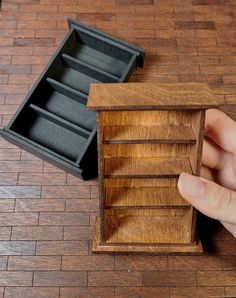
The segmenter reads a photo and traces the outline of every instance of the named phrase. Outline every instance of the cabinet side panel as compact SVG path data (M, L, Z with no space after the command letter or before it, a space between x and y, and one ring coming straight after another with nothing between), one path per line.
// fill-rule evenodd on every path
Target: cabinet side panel
M97 139L98 145L97 143L98 149L98 160L99 180L99 201L100 221L100 233L101 239L99 240L103 241L104 237L104 193L103 180L104 173L103 148L102 143L103 137L103 133L102 116L102 112L97 112Z

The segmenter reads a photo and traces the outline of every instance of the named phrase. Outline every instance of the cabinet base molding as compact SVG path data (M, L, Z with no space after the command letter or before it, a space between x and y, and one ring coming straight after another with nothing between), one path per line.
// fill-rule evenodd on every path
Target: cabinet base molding
M106 253L140 253L163 254L201 254L203 251L201 242L199 239L198 243L184 244L154 244L150 245L142 244L124 244L120 243L116 244L109 244L105 242L101 242L100 231L100 220L97 216L94 230L93 245L92 249L93 253L97 253L101 252Z

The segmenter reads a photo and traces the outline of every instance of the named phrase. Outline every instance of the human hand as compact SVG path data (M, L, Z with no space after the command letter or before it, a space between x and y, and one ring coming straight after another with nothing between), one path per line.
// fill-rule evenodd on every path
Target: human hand
M206 136L204 140L203 147L201 177L194 176L186 173L181 174L178 181L178 188L181 195L197 209L207 216L220 220L223 225L236 237L236 122L235 122L225 114L219 110L211 109L206 112L205 132Z

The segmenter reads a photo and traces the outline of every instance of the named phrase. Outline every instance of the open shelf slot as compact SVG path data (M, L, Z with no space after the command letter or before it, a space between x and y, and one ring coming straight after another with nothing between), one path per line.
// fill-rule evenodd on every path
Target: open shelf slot
M85 67L91 70L96 71L96 72L106 76L118 82L120 81L120 78L107 72L103 70L98 68L91 65L86 62L80 61L79 59L72 57L69 55L63 53L62 56L62 58L68 61L71 61L71 63L75 63L76 66L76 63L78 67Z
M120 47L114 45L110 42L104 40L104 38L95 36L93 34L89 34L81 28L79 30L75 29L72 33L67 43L71 46L64 50L65 53L88 65L106 72L115 77L121 78L126 71L129 63L133 57L132 53Z
M191 240L190 224L191 220L191 210L185 209L140 209L136 210L105 210L104 223L105 239L106 243L143 243L152 244L159 243L157 244L166 243L189 243Z
M191 125L176 125L172 124L160 125L153 125L112 125L104 127L104 142L107 143L142 143L175 143L196 144L196 138L192 129Z
M49 78L45 81L38 85L37 91L32 94L30 102L31 107L37 106L46 112L51 113L52 118L60 118L65 122L69 122L72 126L78 126L89 134L93 130L96 125L96 112L87 110L86 105L86 97L84 98L82 94L74 90L63 85L52 79Z
M111 78L105 75L92 69L90 69L83 65L73 60L68 58L68 56L63 56L65 57L61 57L61 62L58 58L57 72L50 74L50 77L69 87L74 89L87 95L88 95L91 82L92 83L98 83L102 82L107 83L114 83L118 81Z
M112 208L128 208L132 207L139 208L137 207L148 208L160 208L183 207L189 207L190 205L187 201L182 198L177 188L178 187L161 187L157 188L153 187L105 187L105 207Z
M51 115L46 113L32 105L34 109L29 108L23 113L19 116L12 126L11 129L15 132L30 140L37 143L42 146L72 161L72 162L76 162L80 151L86 146L88 139L87 135L78 131L76 132L69 128L64 125L60 125L57 118L50 118Z
M139 178L152 177L170 177L168 178L177 177L181 174L179 173L185 172L192 173L190 161L188 157L180 157L182 158L174 157L164 157L160 158L156 157L154 158L148 157L139 157L135 158L125 157L118 157L114 158L106 158L105 160L104 173L106 177L116 178L129 177L141 177Z

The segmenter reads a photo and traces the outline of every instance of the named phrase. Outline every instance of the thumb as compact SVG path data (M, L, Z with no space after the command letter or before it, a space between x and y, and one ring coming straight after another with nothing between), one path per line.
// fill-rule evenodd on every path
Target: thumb
M197 209L206 215L213 218L217 219L226 223L236 224L236 193L229 189L223 187L209 180L199 177L191 175L186 173L182 173L179 178L178 183L178 188L181 196L193 205Z

